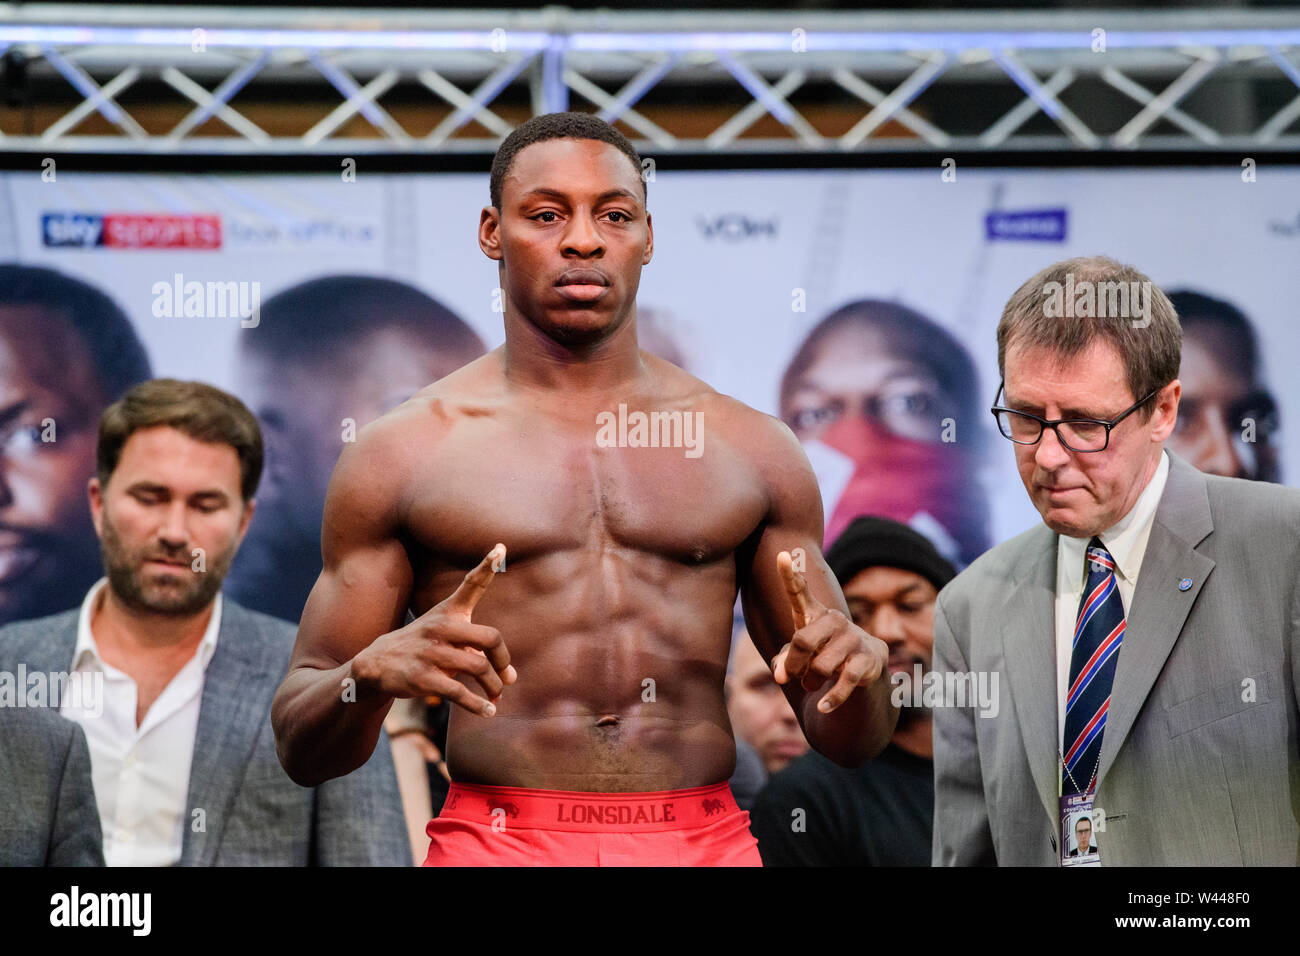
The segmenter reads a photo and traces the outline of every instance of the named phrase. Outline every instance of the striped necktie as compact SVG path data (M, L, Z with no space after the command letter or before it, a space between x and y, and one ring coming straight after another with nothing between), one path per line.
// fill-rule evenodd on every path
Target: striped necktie
M1087 581L1082 595L1073 639L1063 741L1062 794L1090 793L1094 785L1115 671L1125 627L1125 616L1112 557L1097 537L1092 537L1086 551Z

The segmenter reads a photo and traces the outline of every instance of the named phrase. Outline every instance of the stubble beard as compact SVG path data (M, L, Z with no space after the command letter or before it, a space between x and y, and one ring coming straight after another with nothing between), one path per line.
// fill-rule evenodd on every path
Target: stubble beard
M123 543L105 509L102 519L101 553L108 582L118 600L133 611L176 617L193 616L206 608L220 591L238 545L209 557L206 571L180 570L180 585L163 586L147 583L142 567L145 560L163 556L155 545L134 554ZM166 553L166 560L180 560L190 558L188 554Z

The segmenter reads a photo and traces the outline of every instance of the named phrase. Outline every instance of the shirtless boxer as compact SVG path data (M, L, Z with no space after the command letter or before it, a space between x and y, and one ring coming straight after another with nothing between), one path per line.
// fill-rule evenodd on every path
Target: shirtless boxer
M498 266L505 304L506 344L425 389L366 429L338 460L328 493L322 534L324 569L305 606L293 659L271 712L280 756L289 776L306 786L349 772L367 761L393 699L436 694L455 703L446 752L453 784L442 813L428 825L432 844L426 864L760 864L755 843L726 785L736 756L723 693L734 600L739 590L750 634L782 685L812 746L839 764L857 766L883 749L895 729L883 643L852 624L842 595L821 554L822 510L815 477L793 434L780 421L751 409L637 347L634 296L654 245L639 157L622 135L592 116L553 114L527 121L506 139L493 162L491 204L481 212L478 245ZM606 447L598 425L622 405L631 412L699 413L700 453L680 447Z

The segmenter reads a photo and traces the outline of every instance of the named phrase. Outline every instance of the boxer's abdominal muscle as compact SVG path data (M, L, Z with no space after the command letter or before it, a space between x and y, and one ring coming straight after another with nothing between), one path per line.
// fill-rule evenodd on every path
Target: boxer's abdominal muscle
M498 627L519 676L503 690L495 717L485 718L454 707L448 737L448 764L456 782L562 790L621 792L675 789L719 783L731 776L735 758L723 693L736 585L736 553L759 526L766 510L757 471L704 415L704 454L688 459L681 448L600 448L594 419L540 422L534 408L526 421L498 408L495 415L476 416L446 436L422 486L440 489L436 499L416 503L408 514L408 549L416 576L411 609L418 615L447 595L497 540L507 544L507 562L475 610L473 622Z

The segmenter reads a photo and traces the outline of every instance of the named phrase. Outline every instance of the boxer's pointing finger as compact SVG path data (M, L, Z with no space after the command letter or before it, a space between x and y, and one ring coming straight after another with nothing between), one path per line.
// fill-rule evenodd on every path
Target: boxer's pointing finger
M453 594L442 603L444 610L449 613L461 614L468 621L477 604L490 585L497 568L501 567L506 553L505 545L498 543L475 568L469 572Z
M795 629L800 629L809 623L811 615L810 595L807 590L807 582L804 575L794 571L792 557L788 551L783 551L778 554L778 567L793 612Z

